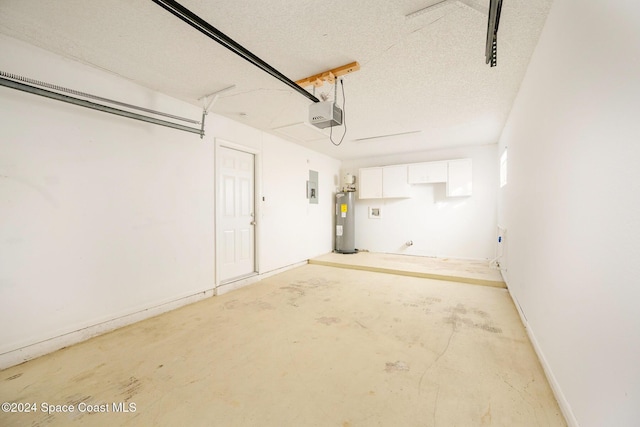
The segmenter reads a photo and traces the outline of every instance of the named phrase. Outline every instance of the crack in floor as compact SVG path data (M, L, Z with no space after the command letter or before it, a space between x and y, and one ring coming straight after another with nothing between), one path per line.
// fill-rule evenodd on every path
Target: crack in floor
M452 339L453 336L456 330L456 326L453 322L452 327L451 334L450 334L446 345L442 352L438 355L435 359L424 371L420 378L418 386L418 391L420 395L421 392L421 385L424 377L429 370L437 364L440 359L447 351L451 343Z

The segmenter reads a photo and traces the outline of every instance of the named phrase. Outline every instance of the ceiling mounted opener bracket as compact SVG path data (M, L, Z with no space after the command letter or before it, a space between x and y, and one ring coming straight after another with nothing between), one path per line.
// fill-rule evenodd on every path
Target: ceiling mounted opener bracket
M204 96L198 99L203 101L203 110L201 124L201 140L204 135L205 117L209 112L211 108L219 98L220 94L235 88L237 85L232 85L212 93Z
M359 70L361 65L357 62L353 62L336 68L295 81L299 86L304 87L312 85L315 87L319 87L323 85L325 81L329 82L330 84L334 84L337 78L342 76Z

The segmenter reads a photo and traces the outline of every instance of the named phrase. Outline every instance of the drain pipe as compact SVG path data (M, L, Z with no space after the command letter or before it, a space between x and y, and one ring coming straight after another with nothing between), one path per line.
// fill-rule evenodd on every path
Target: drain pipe
M171 0L151 0L202 33L277 79L312 101L316 103L320 102L319 99L304 89L238 43L186 8L175 1Z

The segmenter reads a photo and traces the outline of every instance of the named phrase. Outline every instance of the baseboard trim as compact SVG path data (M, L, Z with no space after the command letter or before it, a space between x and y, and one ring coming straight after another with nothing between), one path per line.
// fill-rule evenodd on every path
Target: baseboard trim
M103 334L114 330L176 309L216 295L221 295L259 281L270 276L307 264L307 260L225 284L213 289L204 291L191 295L137 310L133 313L127 314L48 339L0 354L0 370L11 367Z
M557 401L561 411L567 423L568 427L580 427L568 401L562 391L561 387L554 374L539 344L534 332L530 326L524 313L516 297L509 290L509 293L527 333L529 339L540 362L553 393ZM504 280L507 285L507 289L509 289L507 278L503 275Z
M55 337L0 354L0 370L8 368L75 344L82 342L94 337L131 324L159 315L213 296L215 291L212 289L178 299L139 310L130 314L125 315Z

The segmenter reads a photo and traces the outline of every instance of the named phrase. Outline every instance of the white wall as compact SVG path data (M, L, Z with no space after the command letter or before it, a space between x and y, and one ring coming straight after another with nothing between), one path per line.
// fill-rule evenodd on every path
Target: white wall
M358 200L356 204L356 247L374 252L394 253L427 256L478 259L493 259L495 254L496 220L496 190L498 186L498 164L496 158L497 144L430 151L349 161L343 162L342 175L348 172L358 176L358 168L464 158L471 158L473 162L473 196L448 198L445 193L446 183L412 185L412 197L407 199L372 199ZM382 219L368 219L368 207L378 207L382 209ZM414 246L404 245L409 240L413 240Z
M209 218L213 211L212 147L196 135L120 117L1 87L0 124L0 305L0 354L187 296L212 289L213 225ZM179 115L199 119L198 109L100 71L61 58L20 42L2 36L0 40L0 69Z
M333 248L333 202L338 181L340 161L287 142L277 137L265 133L263 151L263 195L260 232L261 252L260 271L267 271L330 252ZM318 204L310 204L306 196L306 183L309 177L309 170L318 171Z
M262 181L257 185L268 192L259 250L261 272L276 269L332 250L331 216L321 217L328 208L330 181L339 173L339 162L213 114L207 117L207 135L203 141L199 136L87 109L0 86L0 326L0 367L18 362L145 316L212 294L215 285L214 204L214 139L219 137L260 150L264 160ZM202 110L101 71L60 57L11 38L0 36L0 69L106 97L199 120ZM322 204L303 208L306 167L320 171ZM297 197L283 198L279 190L301 188ZM302 242L295 253L282 242ZM295 171L288 169L282 160L294 162Z
M500 142L500 151L508 145L509 170L508 183L499 194L499 222L507 226L508 252L506 279L510 290L525 315L529 330L570 424L583 427L618 426L636 426L640 417L640 264L640 123L640 4L629 1L605 2L591 0L555 0Z

